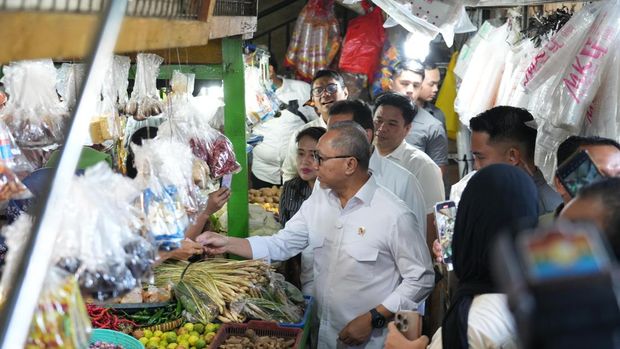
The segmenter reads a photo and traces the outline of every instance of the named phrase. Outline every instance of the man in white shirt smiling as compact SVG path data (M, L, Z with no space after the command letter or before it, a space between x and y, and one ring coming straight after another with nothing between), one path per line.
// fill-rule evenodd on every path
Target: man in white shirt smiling
M369 172L370 145L362 128L351 122L345 122L334 126L318 141L316 157L316 165L321 185L330 189L328 197L312 195L279 233L270 237L253 237L248 239L228 238L207 231L197 239L205 245L209 253L233 253L244 257L285 260L299 253L313 240L317 240L315 247L314 272L316 283L315 293L321 321L318 348L336 348L338 340L352 347L383 349L386 332L385 323L396 311L414 309L428 295L434 285L434 275L429 254L421 235L415 232L418 222L414 214L395 196L377 184Z
M327 123L329 116L329 109L334 102L348 99L348 91L344 83L344 79L338 72L330 70L319 70L313 78L311 94L313 103L319 114L319 118L309 122L298 129L291 135L287 154L282 167L282 175L284 183L297 175L296 160L296 151L295 139L298 133L305 128L317 126L327 128Z

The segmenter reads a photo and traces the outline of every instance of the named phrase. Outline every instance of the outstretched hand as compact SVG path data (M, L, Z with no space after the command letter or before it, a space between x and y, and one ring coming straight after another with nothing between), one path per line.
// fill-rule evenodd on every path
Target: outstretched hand
M214 255L226 253L229 240L228 237L222 235L214 232L209 231L205 231L200 235L196 238L196 242L200 244L204 247L205 252L210 255Z

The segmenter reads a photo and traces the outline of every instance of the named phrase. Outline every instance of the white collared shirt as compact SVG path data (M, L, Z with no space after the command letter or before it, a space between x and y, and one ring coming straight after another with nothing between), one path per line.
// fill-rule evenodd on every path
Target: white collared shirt
M266 122L260 123L254 127L253 133L264 137L263 141L253 148L253 152L252 173L259 179L266 182L274 184L281 184L281 168L289 150L291 140L290 135L305 125L305 122L297 115L287 110L281 110L280 117L267 120ZM287 104L293 100L297 100L300 107L310 98L310 94L311 88L309 84L301 81L287 79L283 79L282 86L276 89L275 93L279 100ZM294 138L292 138L292 146L296 157L296 146ZM313 115L308 115L300 108L308 119L312 119Z
M445 201L445 190L443 182L441 170L429 156L422 151L404 141L393 152L384 157L395 162L409 171L417 178L422 188L426 204L427 213L432 213L434 205L438 202Z
M254 258L266 258L272 260L286 260L311 245L314 251L314 265L315 293L321 321L318 348L335 348L339 332L352 320L380 304L392 312L416 309L434 287L434 274L429 253L424 240L418 232L419 224L414 214L394 195L378 185L372 176L343 208L333 190L323 190L313 193L279 233L270 237L249 237ZM386 329L374 330L370 340L360 348L383 348Z

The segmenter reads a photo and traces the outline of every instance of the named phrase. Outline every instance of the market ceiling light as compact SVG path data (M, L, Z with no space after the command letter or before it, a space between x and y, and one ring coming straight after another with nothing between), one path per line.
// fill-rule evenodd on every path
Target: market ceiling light
M429 54L430 50L430 43L432 38L422 34L418 32L413 32L408 34L407 39L404 45L404 50L405 56L409 59L416 59L423 62Z

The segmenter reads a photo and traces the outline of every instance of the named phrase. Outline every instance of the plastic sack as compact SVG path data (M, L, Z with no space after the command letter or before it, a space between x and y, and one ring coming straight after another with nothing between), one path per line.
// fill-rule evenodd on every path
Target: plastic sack
M4 237L7 249L5 256L3 272L1 276L0 287L0 304L3 304L7 293L12 286L19 261L19 257L23 254L24 245L29 234L33 223L32 219L33 218L26 214L21 214L12 224L2 227L2 236Z
M285 65L294 68L298 79L306 81L310 81L316 72L329 67L339 50L341 42L339 23L334 14L334 0L310 0L301 11L298 17L285 58Z
M9 128L19 146L23 148L36 148L60 144L64 138L64 131L67 114L66 106L61 103L55 89L57 72L51 60L39 60L37 61L24 61L12 63L8 66L3 67L4 76L0 81L5 85L9 98L6 105L2 110L1 117Z
M363 16L356 17L349 22L347 32L344 39L339 64L339 69L345 72L365 74L371 82L380 60L380 56L386 36L385 31L382 25L383 21L383 15L380 7L376 7L373 11Z
M91 322L75 278L53 267L48 275L35 312L25 347L27 349L53 348L74 349L88 348L91 329Z
M140 284L140 280L149 276L150 269L156 258L155 249L141 235L142 220L139 211L134 208L133 203L140 193L130 178L114 173L106 164L99 164L87 169L83 176L77 176L73 179L68 196L72 200L66 200L61 207L61 224L56 243L54 258L56 265L71 273L75 273L83 293L89 297L101 301L124 295Z
M389 27L399 24L412 33L418 33L424 36L428 37L429 41L441 33L448 47L452 46L454 38L454 30L461 17L464 6L463 1L459 0L448 1L446 0L415 0L411 1L397 0L374 0L372 1L390 16L384 27Z
M152 116L161 114L164 110L164 106L161 100L156 86L156 82L159 72L159 66L163 63L164 59L158 55L141 53L137 55L137 62L135 82L131 97L126 107L125 112L139 121L144 120Z
M245 66L245 91L246 113L248 123L254 125L268 120L279 115L280 111L280 102L273 91L268 88L261 77L261 72L259 68L251 66Z

